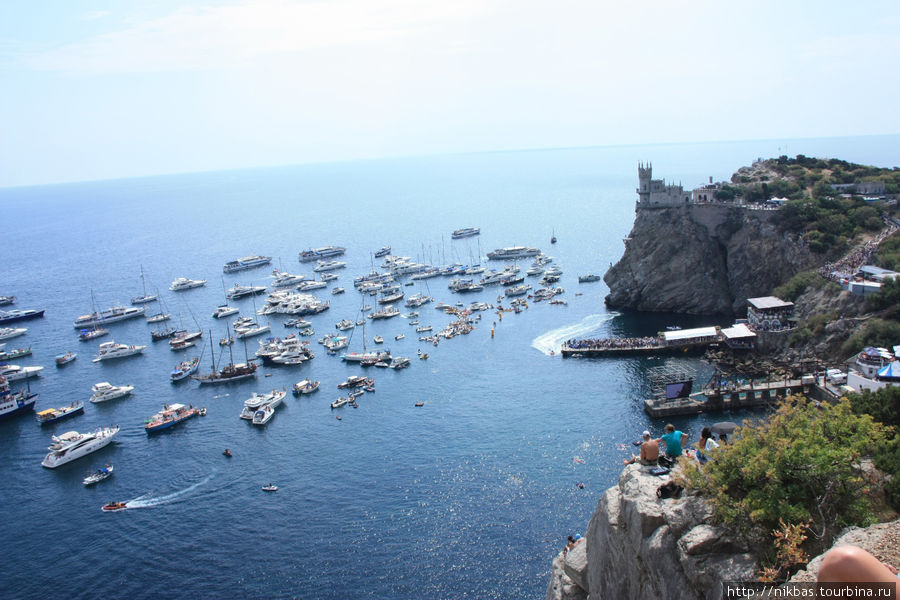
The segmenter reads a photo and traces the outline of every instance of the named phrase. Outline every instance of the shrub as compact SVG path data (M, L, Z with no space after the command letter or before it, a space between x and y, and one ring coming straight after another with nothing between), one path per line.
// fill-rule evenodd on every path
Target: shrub
M786 301L793 302L809 288L820 289L827 281L814 270L810 270L795 274L789 281L774 289L774 294L778 297Z
M732 444L712 451L711 460L700 469L694 464L684 464L683 476L688 485L707 498L714 512L714 518L736 529L759 545L762 562L772 564L776 561L773 531L783 531L785 527L808 523L811 537L806 548L816 553L829 546L839 531L847 525L864 525L874 521L867 496L869 484L856 468L860 458L871 454L885 443L885 427L867 415L855 415L848 400L819 406L799 396L792 396L781 402L774 414L760 424L745 423L737 432Z
M852 335L841 347L841 352L846 356L855 354L864 348L870 346L883 347L895 345L900 338L900 323L882 319L870 319L863 328Z

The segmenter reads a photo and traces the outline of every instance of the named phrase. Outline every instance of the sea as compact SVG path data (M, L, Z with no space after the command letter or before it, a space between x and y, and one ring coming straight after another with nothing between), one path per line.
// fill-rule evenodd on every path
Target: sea
M133 384L133 396L86 407L83 415L41 427L30 413L0 422L0 502L4 556L0 587L2 598L219 598L524 599L544 596L552 560L572 534L583 533L603 492L615 483L642 430L660 434L666 422L648 418L641 408L654 367L696 369L699 385L710 367L697 358L562 359L557 349L568 338L649 335L670 326L728 325L724 317L621 313L604 308L605 283L578 283L578 275L603 274L621 255L634 218L638 162L653 162L654 177L691 187L723 179L760 157L803 154L891 167L900 164L900 135L841 138L627 146L462 154L303 165L0 189L0 219L4 236L0 294L17 296L15 308L46 308L45 318L23 322L28 334L5 342L8 349L31 345L34 355L14 362L45 367L29 387L38 394L37 411L89 398L94 383ZM354 329L349 350L373 349L376 334L393 353L412 358L409 369L395 371L347 364L315 342L343 319L361 319L361 306L377 303L353 289L352 279L381 265L372 253L383 246L422 262L503 265L483 258L489 250L514 245L537 246L562 268L565 305L532 302L521 314L486 311L472 333L431 345L401 316ZM216 387L168 380L172 365L203 352L201 372L229 356L216 342L228 332L211 314L234 283L267 285L272 267L312 277L314 264L298 262L299 251L329 245L347 247L337 282L347 293L316 292L331 308L312 317L314 360L294 367L261 367L254 379ZM91 342L78 341L75 317L120 303L144 292L160 294L174 325L203 332L202 344L181 353L149 338L153 327L140 318L108 326L110 335ZM40 465L53 435L113 424L122 427L112 445L52 471ZM264 428L237 418L250 394L286 387L307 378L321 381L320 392L300 397L289 396ZM165 403L207 407L207 414L148 437L143 424ZM482 301L497 305L498 287L467 295L450 293L445 277L402 288L448 303ZM357 408L330 409L340 381L362 372L374 378L376 391L359 398ZM148 345L140 356L93 364L99 341ZM754 413L730 413L673 419L693 439L710 422L759 417ZM223 263L252 253L274 257L269 267L223 275ZM453 319L429 305L418 308L420 324L440 329ZM92 487L81 484L85 473L112 463L114 476ZM207 280L207 286L177 293L166 289L176 276ZM254 354L258 338L232 347L236 362ZM273 336L292 334L279 314L269 318ZM481 235L453 241L453 229L480 226ZM127 501L129 510L109 514L99 510L108 501ZM265 297L232 302L250 316ZM76 350L76 361L57 368L54 355ZM279 487L273 494L260 489L270 482Z

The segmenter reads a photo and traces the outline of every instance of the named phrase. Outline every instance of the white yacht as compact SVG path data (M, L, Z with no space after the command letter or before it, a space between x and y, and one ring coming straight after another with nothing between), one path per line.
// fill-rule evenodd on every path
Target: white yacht
M79 433L75 431L67 432L59 436L52 436L53 443L48 447L50 451L43 460L41 464L47 468L54 468L87 455L108 445L119 430L119 426L101 428L89 433Z
M297 290L302 292L317 289L325 288L328 286L328 282L322 281L307 280L300 283L296 288Z
M345 254L346 248L338 246L327 246L325 247L307 250L299 252L299 260L302 262L309 262L320 259Z
M23 335L27 332L27 328L17 328L5 327L0 329L0 340L4 340L13 338L19 336Z
M255 425L264 425L268 423L274 415L274 408L269 404L263 406L255 412L252 418L252 423Z
M410 358L394 356L388 366L392 369L396 370L408 367L411 363Z
M212 314L213 318L223 318L238 313L239 309L226 304L218 306Z
M374 320L380 319L384 319L394 317L400 315L400 310L392 305L388 305L377 311L370 314L369 317Z
M235 337L242 339L253 337L270 331L270 324L262 325L258 323L254 323L249 326L240 328L235 328Z
M98 355L93 359L93 363L111 359L122 358L142 353L146 346L144 345L136 345L118 344L113 341L100 343Z
M331 270L341 269L346 267L346 262L339 261L333 260L329 260L325 261L319 260L316 267L313 268L313 271L316 272L333 271Z
M96 311L86 315L79 316L73 323L74 328L79 329L90 327L103 325L136 317L143 315L146 311L146 307L136 307L114 306L103 311L97 312Z
M223 272L228 273L249 269L271 263L272 257L256 255L245 257L243 257L236 260L230 261L224 265Z
M339 330L343 331L351 329L355 326L355 323L350 320L346 319L336 323L335 327Z
M272 273L274 279L270 286L274 288L287 287L296 285L300 283L305 279L305 275L295 275L275 269Z
M501 260L523 258L536 256L540 253L540 249L533 247L513 246L511 247L497 249L487 254L487 258L495 260Z
M319 381L313 381L306 379L294 384L293 389L294 394L297 395L309 394L318 390L320 383Z
M92 395L89 400L93 403L98 403L123 397L129 395L135 387L130 385L120 386L114 386L107 382L101 382L92 386Z
M37 377L44 368L43 366L34 366L22 367L18 365L6 364L0 364L0 376L5 377L7 381L13 381L25 379L33 377Z
M193 280L188 278L181 277L174 279L169 288L170 291L181 291L198 287L205 286L207 280Z
M236 283L233 288L229 289L226 294L226 299L237 299L253 295L264 293L266 290L266 286L243 285Z

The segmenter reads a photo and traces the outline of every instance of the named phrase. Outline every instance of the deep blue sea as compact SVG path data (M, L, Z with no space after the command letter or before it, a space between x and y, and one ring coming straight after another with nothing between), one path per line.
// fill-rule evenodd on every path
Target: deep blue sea
M900 165L900 136L523 151L365 161L0 189L0 220L4 233L0 294L18 296L16 308L46 308L46 318L26 322L27 335L7 342L8 349L31 344L35 354L16 363L46 367L33 383L38 410L88 399L93 383L134 384L133 397L85 407L84 415L41 428L30 414L0 422L0 500L5 561L0 580L2 598L429 598L516 599L543 597L552 558L570 534L583 531L603 491L614 483L641 430L660 432L664 423L649 420L642 411L647 368L686 359L564 360L548 352L568 337L648 334L670 325L723 324L712 317L681 318L671 315L619 315L603 308L604 283L577 284L578 274L602 273L620 257L633 220L638 161L653 161L654 176L693 187L712 178L721 180L758 157L803 154L888 166ZM313 264L297 262L299 250L327 245L345 245L348 268L339 272L343 296L319 290L332 309L310 318L319 337L343 319L357 319L363 302L351 279L372 269L372 251L389 244L396 253L436 264L471 261L497 247L537 245L562 268L567 307L536 303L519 315L486 313L475 332L430 346L418 341L407 320L396 318L367 325L366 336L381 334L392 352L414 358L407 370L371 369L377 391L359 399L359 408L330 409L339 382L362 371L312 345L317 358L299 367L262 367L254 380L214 387L168 382L171 366L200 347L179 354L149 340L152 326L139 319L109 326L111 335L94 342L79 342L71 322L97 305L102 309L141 294L140 268L151 291L158 288L175 323L194 329L192 313L204 331L203 371L209 370L209 336L224 336L224 324L209 316L223 300L222 265L246 254L272 255L276 267L310 276ZM113 445L53 471L39 466L52 435L106 424L122 426ZM249 394L290 385L307 377L323 382L317 395L290 397L266 427L255 427L237 417ZM171 401L208 407L208 415L151 438L144 433L144 420ZM402 289L426 292L440 302L496 301L498 287L458 298L448 290L446 277ZM149 345L143 356L92 364L100 340ZM225 284L265 284L271 267L225 275ZM676 420L695 439L708 421L742 419L737 413ZM81 485L83 474L108 462L115 464L114 476L90 489ZM166 290L174 277L207 278L208 286L178 294ZM419 309L421 323L440 328L452 318L427 305ZM110 514L99 511L110 500L130 501L138 508ZM452 229L480 226L477 238L450 240ZM57 369L52 357L68 350L78 351L77 361ZM273 335L285 335L284 315L271 318ZM243 314L253 313L252 299L236 301ZM362 331L355 331L350 350L362 350ZM278 483L277 494L260 491L267 482ZM427 361L415 360L418 347L431 354Z

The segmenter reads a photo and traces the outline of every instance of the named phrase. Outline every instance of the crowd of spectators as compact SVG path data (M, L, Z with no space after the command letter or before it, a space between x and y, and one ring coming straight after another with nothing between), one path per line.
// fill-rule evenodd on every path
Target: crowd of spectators
M593 350L625 348L648 348L657 347L665 345L663 338L658 336L644 336L646 337L628 338L581 339L571 339L566 341L564 346L573 349L589 349Z

